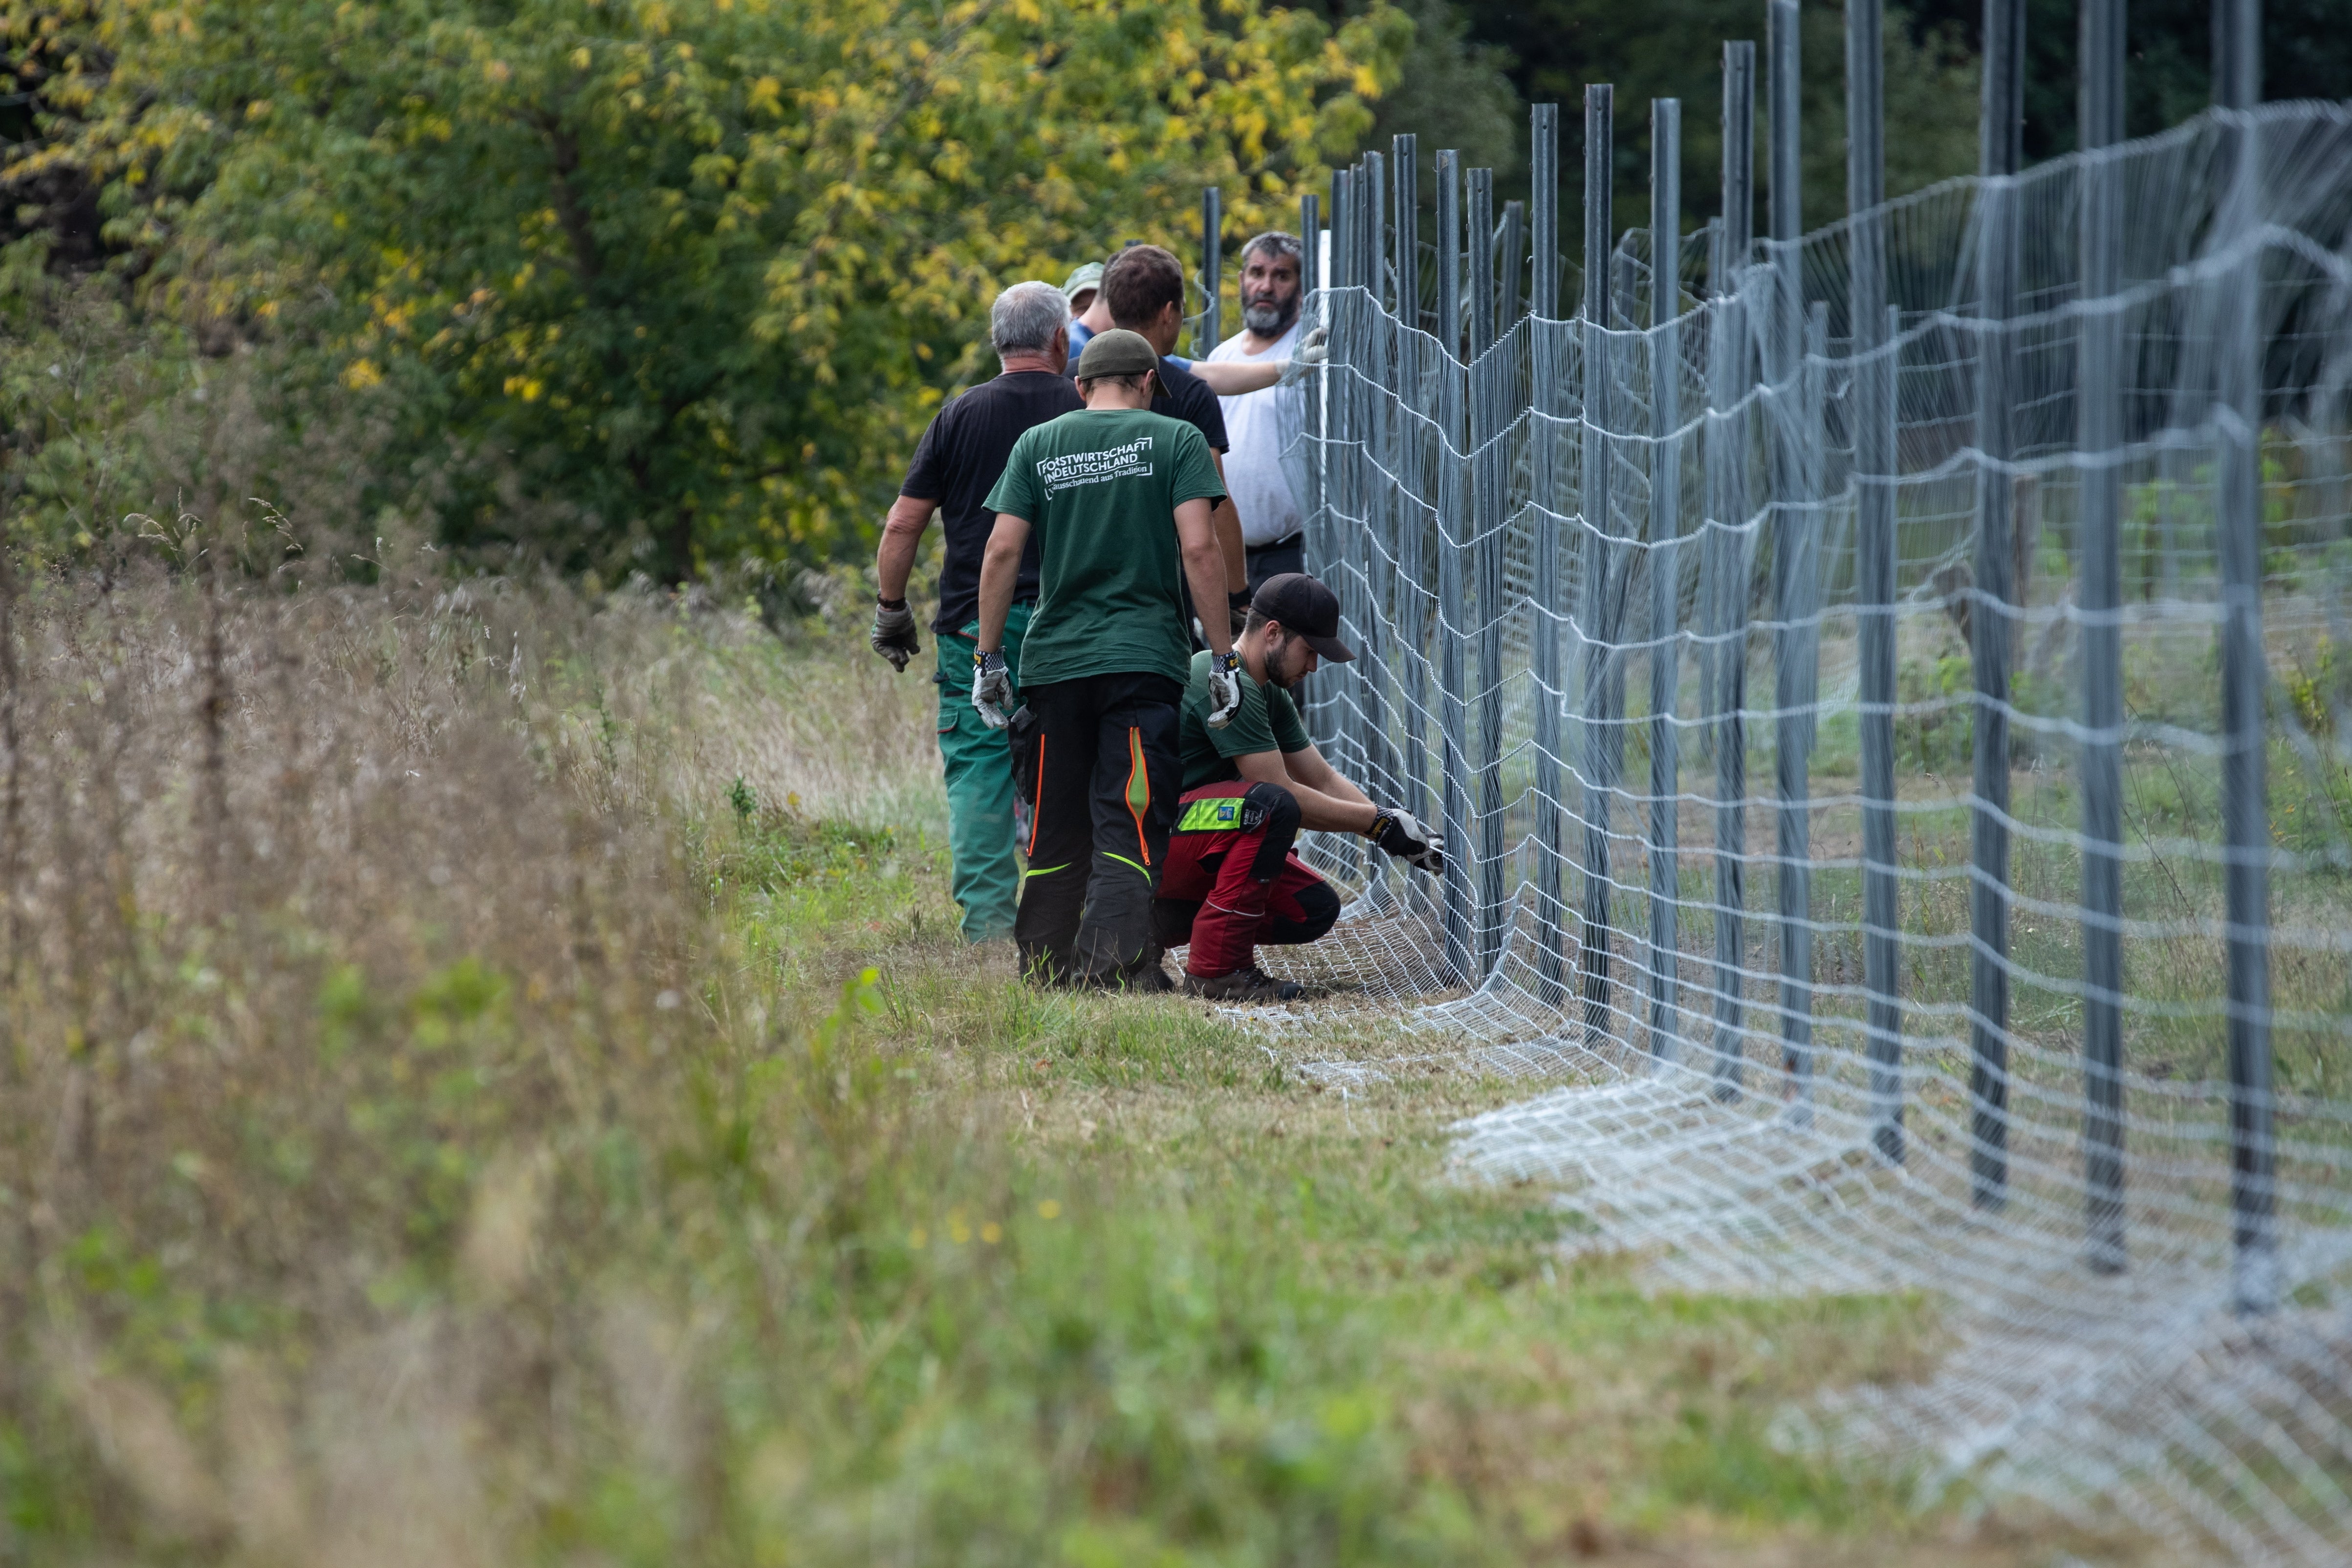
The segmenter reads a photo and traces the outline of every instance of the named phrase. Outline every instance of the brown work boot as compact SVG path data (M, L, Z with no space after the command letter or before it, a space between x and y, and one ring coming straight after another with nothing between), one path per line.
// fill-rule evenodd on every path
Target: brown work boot
M1204 978L1186 972L1181 988L1186 994L1213 1001L1250 1003L1286 1003L1302 997L1305 988L1294 982L1276 978L1251 965L1223 975Z

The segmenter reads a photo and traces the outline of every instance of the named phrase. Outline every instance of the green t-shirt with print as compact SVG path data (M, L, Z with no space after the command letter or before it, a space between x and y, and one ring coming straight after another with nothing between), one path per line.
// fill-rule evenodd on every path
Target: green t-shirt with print
M1213 656L1205 651L1193 656L1180 719L1179 752L1183 771L1182 788L1188 791L1205 784L1231 781L1241 776L1234 758L1277 750L1285 754L1306 751L1312 744L1292 696L1280 687L1256 682L1242 670L1242 704L1223 730L1210 728L1206 720L1213 706L1208 680Z
M1192 500L1221 500L1225 495L1203 437L1189 423L1143 410L1071 411L1020 436L986 504L989 510L1024 518L1039 542L1040 590L1022 655L1023 686L1037 686L1102 674L1148 672L1182 682L1191 653L1190 629L1183 611L1181 556L1172 514L1176 506Z

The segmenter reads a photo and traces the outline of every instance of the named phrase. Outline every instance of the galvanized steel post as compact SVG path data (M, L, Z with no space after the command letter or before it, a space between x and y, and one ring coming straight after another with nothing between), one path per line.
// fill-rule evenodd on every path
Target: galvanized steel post
M1507 468L1502 457L1507 416L1502 407L1507 384L1501 355L1489 353L1496 338L1492 169L1469 170L1468 251L1470 312L1468 341L1473 521L1475 535L1476 603L1479 624L1477 669L1480 692L1477 768L1477 805L1479 830L1478 973L1489 976L1499 961L1507 904L1501 771L1503 710L1501 662L1504 600L1503 547Z
M1531 106L1530 149L1533 258L1529 343L1533 411L1534 601L1529 616L1531 674L1534 689L1535 854L1538 999L1547 1008L1560 1005L1567 994L1562 771L1562 708L1565 700L1560 663L1560 618L1566 609L1562 582L1559 470L1561 456L1559 427L1564 380L1565 331L1559 324L1559 105Z
M1987 0L1985 13L1979 274L1982 293L1979 360L1977 539L1970 626L1975 682L1971 908L1971 1200L1980 1208L2004 1205L2008 1176L2009 838L2010 776L2008 709L2013 588L2012 403L2015 394L2010 323L2016 314L2019 258L2014 178L2021 159L2024 0Z
M1406 686L1402 719L1406 766L1402 787L1404 808L1423 821L1433 820L1429 791L1427 719L1430 700L1428 647L1431 542L1433 534L1425 503L1423 456L1427 445L1421 398L1423 351L1416 136L1401 133L1392 139L1391 163L1394 184L1394 266L1400 330L1396 332L1395 384L1397 391L1396 472L1399 500L1398 558L1403 576L1398 597L1398 657L1403 662Z
M2095 1272L2116 1273L2126 1267L2121 1058L2122 917L2121 763L2122 723L2120 518L2122 478L2112 458L2122 443L2122 319L2111 309L2095 308L2119 289L2122 232L2121 171L2112 161L2092 155L2080 165L2080 296L2087 307L2078 320L2077 439L2084 461L2079 479L2084 742L2082 752L2084 1151L2086 1262ZM2079 144L2086 154L2111 148L2124 139L2125 0L2083 0L2080 15Z
M1445 948L1449 971L1455 984L1472 984L1479 975L1473 949L1470 858L1465 641L1462 619L1466 600L1463 559L1467 517L1464 453L1466 442L1464 376L1460 361L1462 228L1458 153L1441 149L1436 159L1437 279L1437 340L1441 346L1438 395L1438 595L1444 834L1456 851L1445 859Z
M1807 458L1814 420L1807 407L1805 332L1799 242L1801 232L1800 18L1796 0L1772 0L1768 15L1772 305L1766 337L1765 380L1769 384L1775 675L1776 907L1780 952L1779 998L1783 1042L1782 1064L1800 1117L1808 1116L1812 1065L1812 1026L1809 762L1817 698L1810 605L1817 585L1819 520Z
M2272 846L2268 824L2263 706L2267 675L2263 641L2262 585L2263 258L2258 250L2245 257L2221 283L2218 407L2222 436L2217 510L2221 598L2221 785L2228 930L2228 1055L2231 1102L2236 1306L2242 1313L2265 1313L2275 1308L2278 1289L2275 1233L2267 869ZM2261 100L2262 52L2259 0L2217 0L2214 83L2216 106L2239 112L2226 132L2230 185L2215 242L2223 245L2255 229L2262 215L2262 150L2258 125L2250 116Z
M1741 1093L1744 1062L1747 613L1751 547L1746 418L1752 358L1738 284L1752 247L1753 204L1755 44L1745 40L1724 45L1721 214L1710 258L1711 326L1708 358L1710 406L1707 431L1709 593L1706 596L1714 679L1709 682L1716 726L1715 1071L1717 1098L1730 1100Z
M1650 921L1648 1042L1652 1055L1664 1062L1677 1059L1679 732L1677 728L1681 628L1678 623L1681 514L1680 212L1680 101L1664 98L1652 100L1650 373L1652 431L1648 568L1650 589Z
M1864 960L1872 1144L1881 1158L1897 1165L1905 1161L1899 936L1893 714L1896 695L1896 466L1897 336L1888 318L1883 203L1885 199L1883 0L1846 0L1845 19L1848 148L1847 198L1852 237L1849 302L1853 383L1860 731L1863 799Z
M1222 192L1213 185L1203 192L1201 282L1204 294L1204 304L1194 332L1194 357L1204 357L1221 339Z
M1610 257L1613 248L1613 87L1592 83L1585 92L1583 381L1582 446L1579 545L1583 563L1581 605L1578 629L1582 666L1584 906L1580 954L1583 979L1583 1025L1588 1036L1607 1036L1612 1011L1610 805L1622 768L1622 700L1611 704L1612 687L1619 683L1612 608L1619 586L1613 548L1608 434L1612 416L1609 372Z

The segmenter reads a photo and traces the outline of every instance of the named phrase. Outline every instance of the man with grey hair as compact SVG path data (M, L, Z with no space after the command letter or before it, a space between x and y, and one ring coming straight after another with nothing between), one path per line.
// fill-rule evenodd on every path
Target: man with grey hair
M1225 476L1241 521L1249 593L1255 594L1270 577L1305 571L1302 515L1281 466L1286 425L1279 400L1298 395L1292 388L1275 388L1219 398L1229 445L1224 460ZM1254 237L1243 249L1240 289L1244 330L1215 347L1204 364L1279 364L1292 357L1298 335L1301 305L1302 247L1297 236L1272 230Z
M982 724L969 699L970 672L974 662L981 566L996 516L984 503L1021 435L1085 405L1066 375L1068 305L1063 291L1047 282L1024 280L1003 290L991 308L991 337L1003 374L951 399L939 411L922 437L884 526L877 563L878 595L871 638L874 650L902 672L919 647L906 588L921 538L934 511L940 512L945 538L934 630L937 644L938 735L949 800L952 895L961 908L962 934L974 942L1012 936L1022 883L1015 828L1015 795L1006 740ZM1001 649L1017 681L1021 646L1037 595L1040 562L1034 539L1021 559Z

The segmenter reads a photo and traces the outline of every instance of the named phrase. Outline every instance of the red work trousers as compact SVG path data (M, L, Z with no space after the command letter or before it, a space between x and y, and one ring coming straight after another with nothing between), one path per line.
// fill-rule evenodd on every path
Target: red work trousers
M1342 907L1336 891L1291 851L1300 826L1299 807L1288 792L1276 785L1236 780L1190 790L1181 797L1153 910L1158 940L1166 948L1191 943L1185 970L1199 978L1214 978L1253 965L1255 945L1311 942L1329 931Z

